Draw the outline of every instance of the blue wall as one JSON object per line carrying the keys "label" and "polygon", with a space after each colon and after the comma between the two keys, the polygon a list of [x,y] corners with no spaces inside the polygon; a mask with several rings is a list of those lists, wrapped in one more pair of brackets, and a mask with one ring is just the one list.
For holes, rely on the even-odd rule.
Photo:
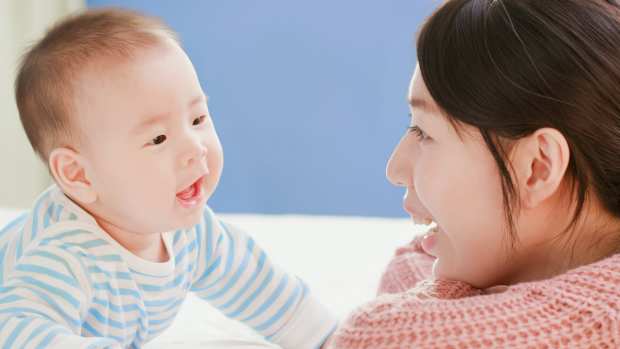
{"label": "blue wall", "polygon": [[220,186],[209,204],[218,212],[233,212],[336,214],[382,216],[404,216],[401,206],[402,189],[392,187],[385,178],[385,165],[391,151],[408,125],[406,94],[409,79],[415,64],[415,36],[420,24],[440,2],[428,0],[389,0],[375,1],[339,0],[287,1],[283,0],[169,1],[134,0],[89,0],[88,6],[121,6],[138,10],[161,17],[178,32],[210,99],[210,108],[224,148],[225,168]]}

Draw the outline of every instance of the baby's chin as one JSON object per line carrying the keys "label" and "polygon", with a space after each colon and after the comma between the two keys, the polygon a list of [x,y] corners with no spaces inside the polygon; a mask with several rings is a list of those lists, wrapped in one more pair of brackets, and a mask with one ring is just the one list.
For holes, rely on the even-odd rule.
{"label": "baby's chin", "polygon": [[172,224],[171,225],[171,229],[166,230],[172,230],[189,229],[194,227],[201,222],[204,209],[204,204],[200,209],[190,213],[181,217]]}

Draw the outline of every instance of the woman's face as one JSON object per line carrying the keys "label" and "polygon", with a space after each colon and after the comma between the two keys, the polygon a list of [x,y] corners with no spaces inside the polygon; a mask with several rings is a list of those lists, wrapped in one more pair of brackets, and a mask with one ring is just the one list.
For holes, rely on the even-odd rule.
{"label": "woman's face", "polygon": [[505,221],[501,180],[497,166],[479,131],[468,125],[463,125],[460,135],[441,112],[429,93],[417,67],[410,84],[409,97],[411,112],[411,129],[404,135],[395,149],[387,165],[387,177],[393,184],[406,187],[403,208],[418,222],[431,220],[437,224],[438,230],[426,238],[423,245],[429,254],[437,257],[433,267],[433,276],[461,280],[479,287],[487,287],[504,278],[509,271],[510,243]]}

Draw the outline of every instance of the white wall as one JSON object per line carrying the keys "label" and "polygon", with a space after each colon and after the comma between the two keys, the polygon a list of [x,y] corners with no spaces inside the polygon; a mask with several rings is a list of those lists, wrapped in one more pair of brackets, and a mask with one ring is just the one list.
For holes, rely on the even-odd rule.
{"label": "white wall", "polygon": [[43,35],[46,29],[62,16],[84,7],[83,0],[0,0],[0,207],[28,207],[39,192],[51,183],[45,167],[36,157],[29,144],[20,123],[14,99],[14,80],[19,59],[26,48]]}

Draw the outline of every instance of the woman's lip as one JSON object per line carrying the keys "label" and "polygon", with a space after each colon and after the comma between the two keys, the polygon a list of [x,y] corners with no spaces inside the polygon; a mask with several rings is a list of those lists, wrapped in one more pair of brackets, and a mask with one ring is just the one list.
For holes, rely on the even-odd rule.
{"label": "woman's lip", "polygon": [[426,253],[432,256],[436,256],[433,252],[434,249],[437,243],[437,237],[438,231],[434,229],[433,230],[425,235],[420,244],[425,253]]}
{"label": "woman's lip", "polygon": [[413,220],[415,224],[430,225],[433,221],[433,220],[429,218],[420,218],[420,216],[414,213],[413,209],[412,209],[404,203],[403,205],[403,209],[408,213]]}

